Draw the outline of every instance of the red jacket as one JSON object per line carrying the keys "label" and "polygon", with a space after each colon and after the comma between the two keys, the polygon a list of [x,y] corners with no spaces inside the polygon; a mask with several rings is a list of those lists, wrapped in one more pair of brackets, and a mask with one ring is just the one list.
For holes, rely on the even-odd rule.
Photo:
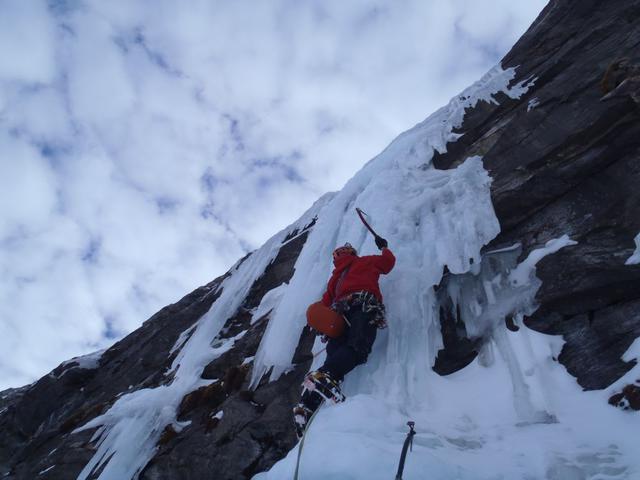
{"label": "red jacket", "polygon": [[[379,288],[378,281],[380,275],[389,273],[395,265],[395,257],[389,249],[384,248],[381,255],[376,255],[359,257],[356,255],[345,255],[340,257],[334,261],[335,268],[327,285],[327,289],[322,298],[322,303],[329,307],[336,301],[354,292],[363,291],[371,292],[382,302],[382,295]],[[340,279],[343,273],[348,267],[348,271],[340,282]]]}

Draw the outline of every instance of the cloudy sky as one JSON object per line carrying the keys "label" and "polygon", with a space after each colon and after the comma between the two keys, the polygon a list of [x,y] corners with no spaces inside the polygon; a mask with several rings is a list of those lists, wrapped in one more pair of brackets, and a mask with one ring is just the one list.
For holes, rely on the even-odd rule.
{"label": "cloudy sky", "polygon": [[138,326],[155,311],[224,272],[240,257],[297,218],[323,192],[339,189],[358,169],[400,133],[421,120],[497,63],[543,8],[546,0],[272,0],[268,1],[62,0],[0,0],[0,389],[32,382],[63,360],[107,346]]}

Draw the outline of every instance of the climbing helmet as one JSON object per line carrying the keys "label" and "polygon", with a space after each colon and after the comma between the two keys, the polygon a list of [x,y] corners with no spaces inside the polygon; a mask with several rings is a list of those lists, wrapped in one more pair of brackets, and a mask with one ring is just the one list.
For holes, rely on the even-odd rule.
{"label": "climbing helmet", "polygon": [[353,246],[349,243],[345,243],[344,245],[339,247],[334,250],[333,255],[334,260],[344,255],[357,255],[357,252]]}

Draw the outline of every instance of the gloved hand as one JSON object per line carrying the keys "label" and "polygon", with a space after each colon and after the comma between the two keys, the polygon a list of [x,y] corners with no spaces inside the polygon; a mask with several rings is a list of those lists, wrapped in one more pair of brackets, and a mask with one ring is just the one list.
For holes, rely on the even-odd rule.
{"label": "gloved hand", "polygon": [[376,236],[375,239],[375,243],[377,247],[381,250],[388,247],[388,243],[387,240],[379,236]]}

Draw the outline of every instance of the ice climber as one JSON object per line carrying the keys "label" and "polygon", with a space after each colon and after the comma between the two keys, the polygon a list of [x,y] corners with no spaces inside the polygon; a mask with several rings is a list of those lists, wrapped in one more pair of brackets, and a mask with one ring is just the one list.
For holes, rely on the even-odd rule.
{"label": "ice climber", "polygon": [[321,302],[325,305],[343,315],[346,321],[345,331],[340,337],[332,338],[323,337],[323,341],[328,341],[326,351],[326,360],[318,370],[310,372],[305,378],[300,403],[293,408],[297,432],[300,438],[309,418],[325,399],[337,402],[345,400],[339,387],[345,375],[357,366],[366,362],[377,334],[377,328],[386,328],[385,311],[382,295],[378,283],[380,274],[389,274],[395,264],[395,258],[385,239],[375,236],[375,244],[381,251],[381,255],[358,256],[356,250],[348,243],[334,250],[333,255],[334,268]]}

